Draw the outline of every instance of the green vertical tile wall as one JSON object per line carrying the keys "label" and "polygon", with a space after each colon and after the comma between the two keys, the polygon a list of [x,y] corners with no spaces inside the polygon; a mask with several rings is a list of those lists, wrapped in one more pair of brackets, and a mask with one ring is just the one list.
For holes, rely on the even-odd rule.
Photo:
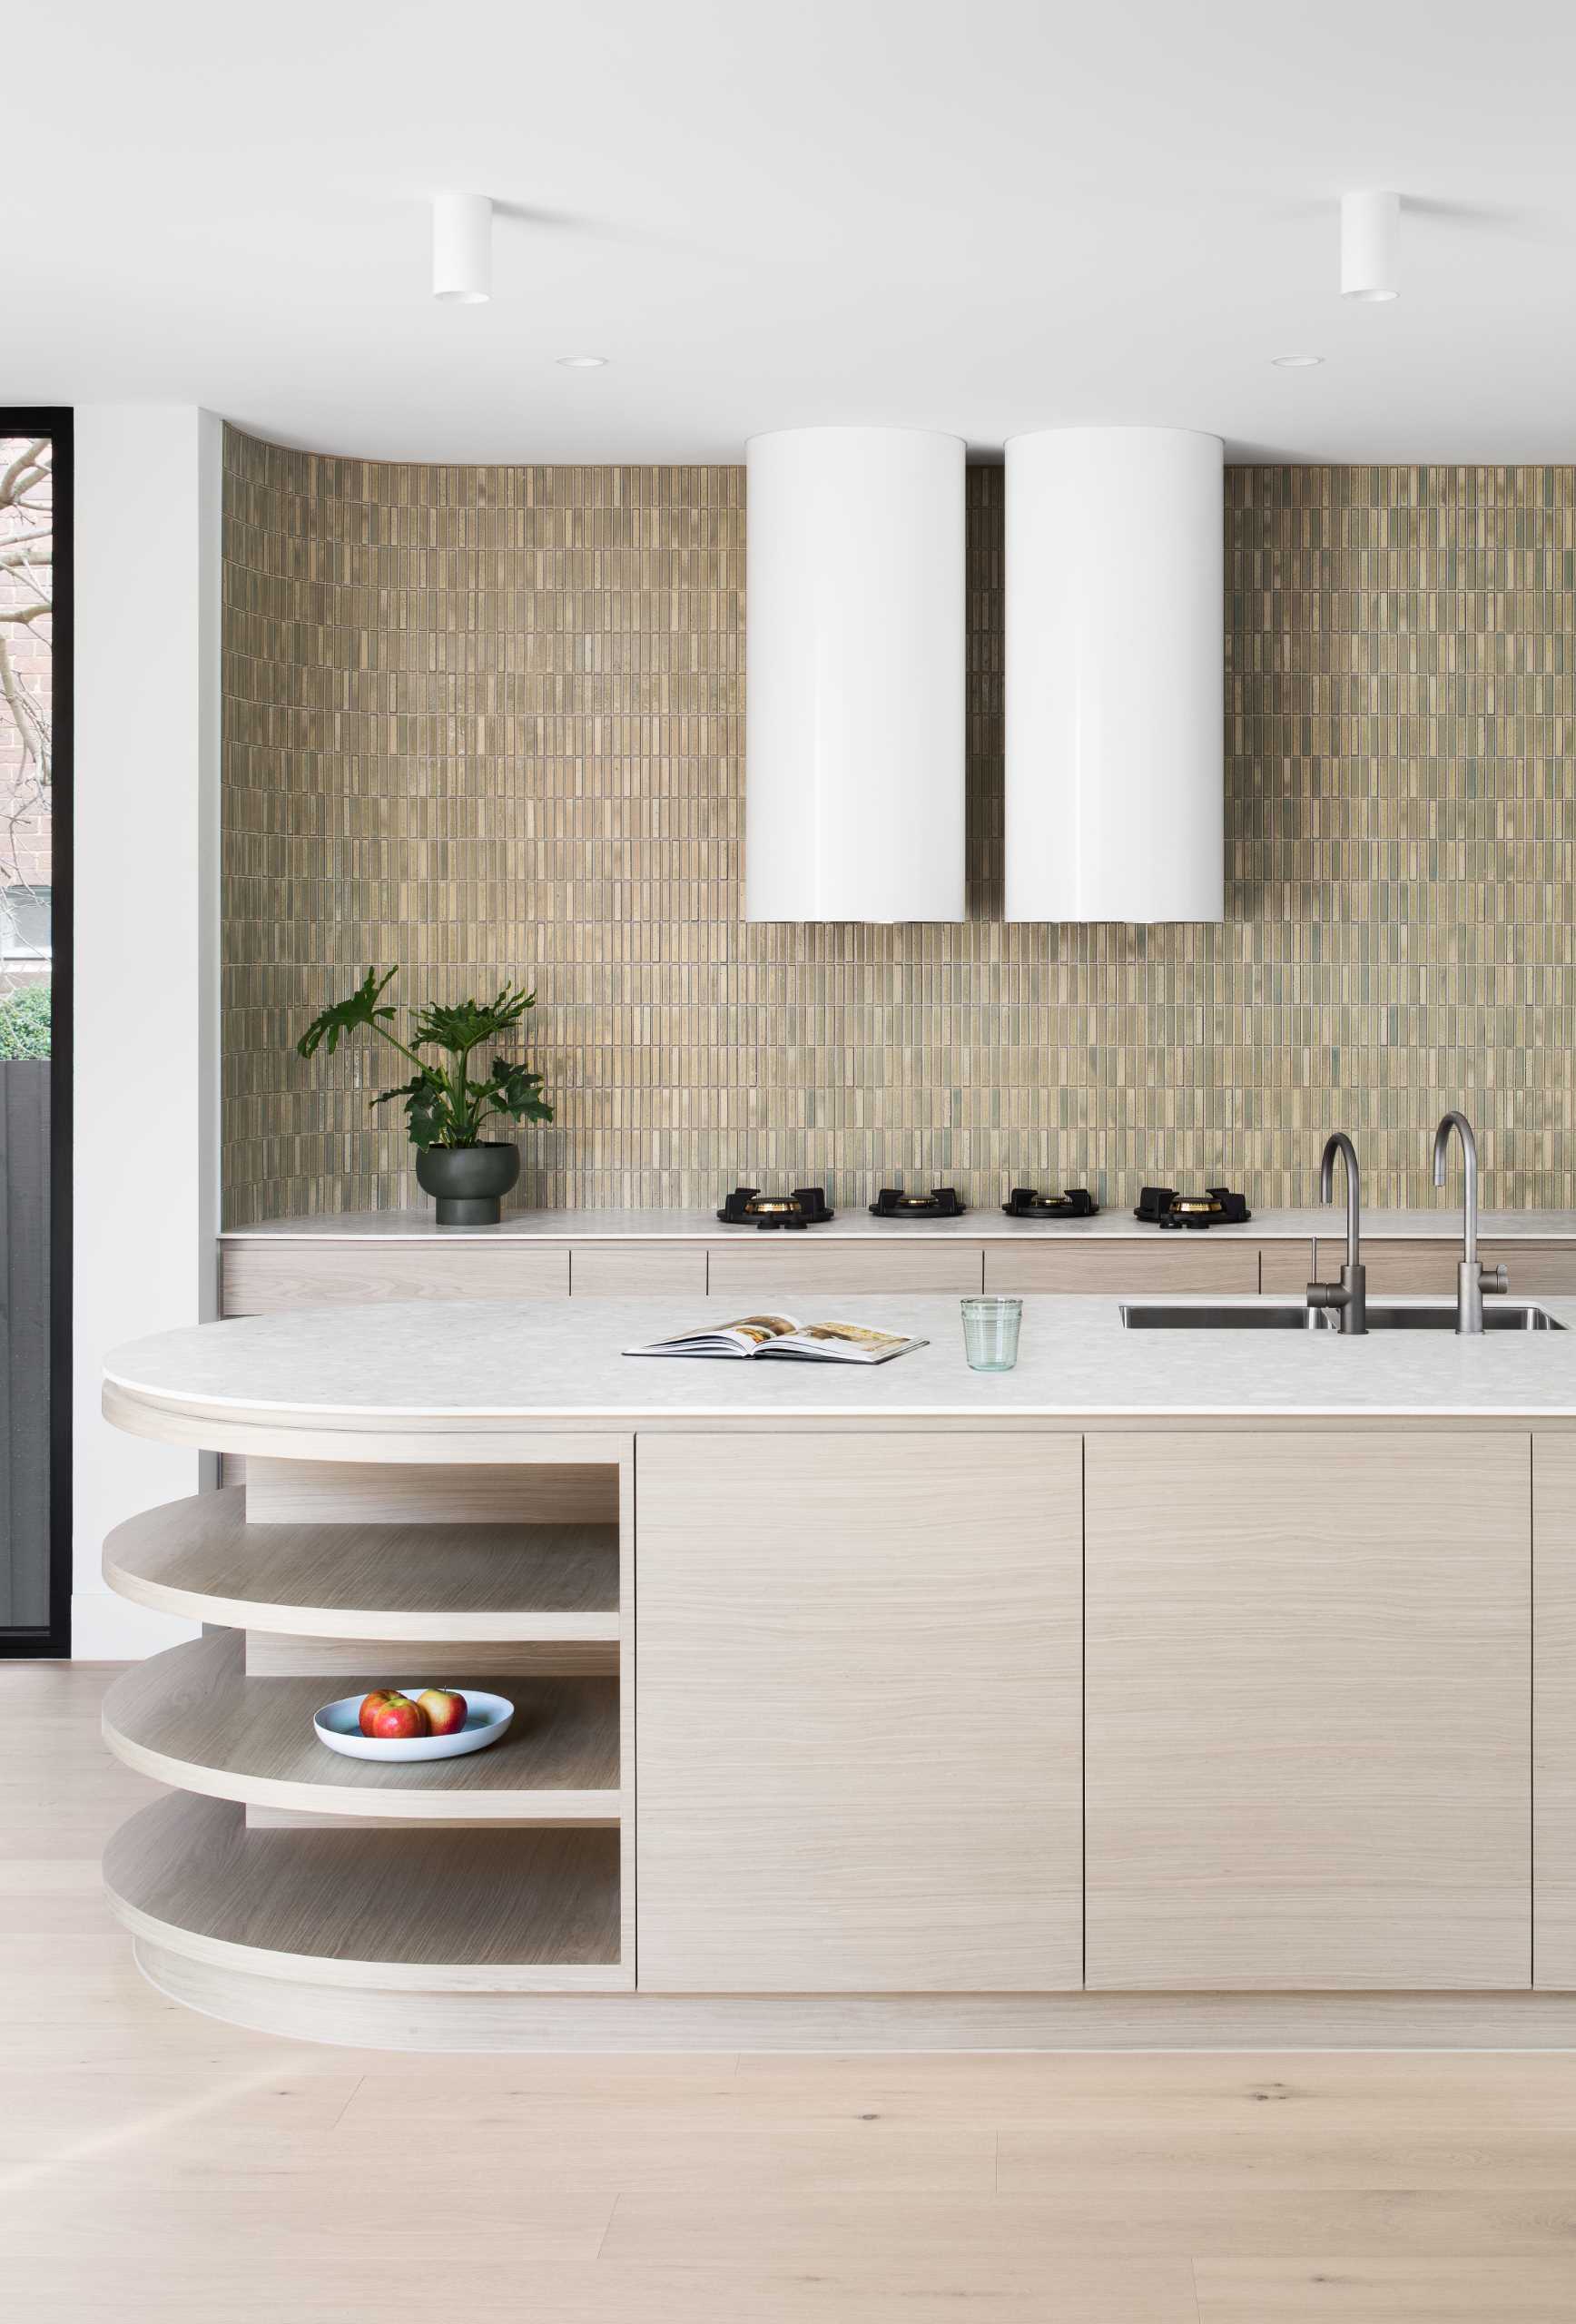
{"label": "green vertical tile wall", "polygon": [[1492,1204],[1576,1206],[1571,1080],[1576,871],[1576,470],[1232,468],[1226,477],[1228,920],[1221,928],[1003,925],[1001,471],[969,471],[969,923],[897,928],[742,923],[744,478],[741,468],[417,468],[283,451],[228,430],[225,457],[224,1182],[229,1221],[419,1200],[399,1123],[367,1102],[396,1075],[361,1042],[304,1064],[289,1045],[307,1017],[372,962],[399,963],[407,998],[450,998],[525,976],[541,993],[530,1045],[559,1108],[553,1128],[526,1132],[521,1201],[557,1206],[703,1205],[734,1180],[823,1180],[844,1205],[882,1183],[943,1177],[983,1205],[1012,1180],[1084,1185],[1127,1202],[1140,1180],[1233,1179],[1262,1205],[1309,1200],[1322,1133],[1339,1123],[1358,1139],[1371,1201],[1432,1203],[1427,1135],[1443,1103],[1463,1101],[1480,1127]]}

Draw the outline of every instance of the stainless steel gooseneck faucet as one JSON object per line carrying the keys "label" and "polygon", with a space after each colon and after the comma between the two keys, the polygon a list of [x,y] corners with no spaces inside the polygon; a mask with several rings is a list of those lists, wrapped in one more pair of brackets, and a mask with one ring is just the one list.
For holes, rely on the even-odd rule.
{"label": "stainless steel gooseneck faucet", "polygon": [[1330,1309],[1338,1311],[1338,1330],[1345,1335],[1366,1334],[1365,1269],[1361,1260],[1361,1202],[1359,1165],[1352,1141],[1344,1131],[1336,1131],[1327,1138],[1321,1160],[1321,1200],[1328,1205],[1334,1199],[1334,1164],[1338,1154],[1345,1161],[1347,1209],[1347,1250],[1337,1285],[1312,1281],[1306,1289],[1309,1310]]}
{"label": "stainless steel gooseneck faucet", "polygon": [[1509,1278],[1503,1265],[1492,1268],[1480,1265],[1478,1255],[1478,1157],[1473,1127],[1461,1111],[1453,1109],[1444,1114],[1436,1129],[1433,1146],[1433,1183],[1442,1187],[1445,1182],[1452,1130],[1459,1136],[1463,1160],[1463,1254],[1458,1266],[1457,1334],[1482,1334],[1483,1328],[1483,1293],[1506,1293]]}

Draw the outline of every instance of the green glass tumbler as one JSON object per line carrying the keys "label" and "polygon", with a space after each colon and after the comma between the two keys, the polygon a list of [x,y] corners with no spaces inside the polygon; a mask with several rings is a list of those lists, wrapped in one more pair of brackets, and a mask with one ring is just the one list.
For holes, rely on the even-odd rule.
{"label": "green glass tumbler", "polygon": [[962,1299],[961,1307],[967,1360],[970,1368],[978,1372],[999,1373],[1010,1371],[1016,1366],[1022,1307],[1021,1298],[983,1296]]}

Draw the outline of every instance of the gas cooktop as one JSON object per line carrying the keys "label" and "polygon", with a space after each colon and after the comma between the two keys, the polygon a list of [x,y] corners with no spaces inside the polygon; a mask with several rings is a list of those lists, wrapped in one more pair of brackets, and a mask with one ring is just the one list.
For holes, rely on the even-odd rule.
{"label": "gas cooktop", "polygon": [[1069,1188],[1057,1194],[1043,1194],[1029,1187],[1014,1187],[1001,1207],[1009,1217],[1055,1220],[1089,1217],[1098,1215],[1099,1206],[1085,1188]]}
{"label": "gas cooktop", "polygon": [[834,1215],[827,1204],[822,1187],[798,1187],[785,1194],[768,1195],[754,1187],[739,1187],[730,1192],[716,1215],[721,1223],[754,1227],[761,1230],[782,1229],[800,1230],[831,1221]]}
{"label": "gas cooktop", "polygon": [[1202,1193],[1181,1193],[1168,1187],[1143,1187],[1134,1215],[1138,1220],[1164,1229],[1205,1230],[1219,1225],[1247,1223],[1252,1216],[1246,1197],[1222,1187],[1207,1187]]}
{"label": "gas cooktop", "polygon": [[906,1193],[896,1189],[882,1189],[870,1207],[871,1214],[877,1218],[902,1220],[929,1216],[955,1217],[964,1215],[966,1208],[951,1187],[934,1187],[927,1194]]}

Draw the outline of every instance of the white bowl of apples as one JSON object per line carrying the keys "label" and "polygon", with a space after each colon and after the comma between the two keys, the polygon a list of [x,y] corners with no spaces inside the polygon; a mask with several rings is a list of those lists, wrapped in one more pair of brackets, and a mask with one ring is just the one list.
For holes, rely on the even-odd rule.
{"label": "white bowl of apples", "polygon": [[446,1758],[479,1750],[501,1738],[510,1724],[515,1706],[506,1698],[475,1689],[464,1695],[449,1688],[411,1686],[406,1689],[381,1689],[330,1702],[314,1714],[314,1729],[320,1742],[346,1757],[392,1762]]}

